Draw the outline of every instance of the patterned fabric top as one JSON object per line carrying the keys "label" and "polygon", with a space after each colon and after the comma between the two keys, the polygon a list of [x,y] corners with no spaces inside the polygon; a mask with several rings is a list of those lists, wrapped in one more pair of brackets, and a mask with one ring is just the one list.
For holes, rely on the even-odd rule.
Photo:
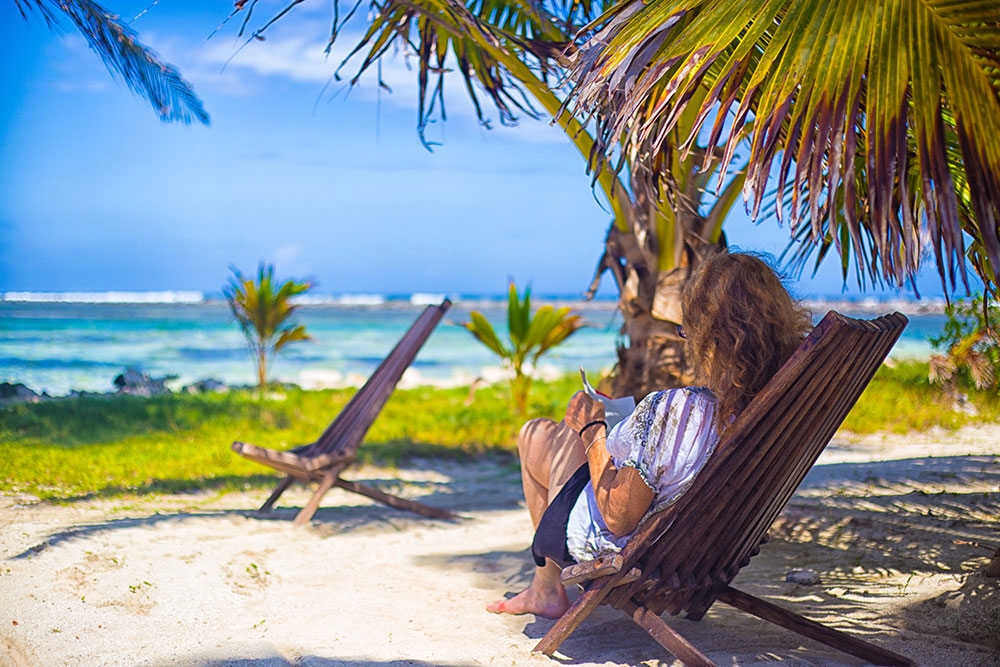
{"label": "patterned fabric top", "polygon": [[[606,445],[616,467],[633,467],[654,493],[654,500],[649,512],[661,509],[674,502],[686,491],[713,451],[719,439],[714,423],[716,397],[707,389],[700,386],[652,392],[638,404],[632,414],[612,428],[608,434]],[[620,551],[631,535],[616,537],[608,529],[597,507],[592,484],[588,482],[570,513],[567,528],[567,546],[571,555],[580,563],[610,551]]]}

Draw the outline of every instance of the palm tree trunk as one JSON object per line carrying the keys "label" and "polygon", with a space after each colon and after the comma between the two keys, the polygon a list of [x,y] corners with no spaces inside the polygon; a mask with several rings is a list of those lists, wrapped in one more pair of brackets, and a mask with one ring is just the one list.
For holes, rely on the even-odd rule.
{"label": "palm tree trunk", "polygon": [[267,353],[265,348],[262,345],[258,351],[257,367],[258,385],[259,390],[263,392],[266,386],[267,362]]}
{"label": "palm tree trunk", "polygon": [[680,265],[668,270],[659,270],[657,247],[641,244],[640,239],[655,237],[620,230],[613,221],[607,236],[604,256],[599,263],[591,293],[596,289],[596,280],[605,269],[611,272],[619,289],[619,308],[623,317],[621,336],[611,390],[614,396],[632,395],[637,401],[652,391],[689,385],[695,381],[694,369],[685,354],[685,341],[677,334],[677,326],[683,324],[682,295],[690,275],[703,259],[727,248],[724,237],[715,243],[707,242],[703,236],[690,230],[700,230],[703,219],[696,215],[678,221],[678,227],[683,230],[684,251]]}
{"label": "palm tree trunk", "polygon": [[[617,367],[613,385],[613,396],[633,395],[637,401],[652,391],[691,384],[695,377],[685,354],[685,343],[676,333],[677,322],[657,318],[650,312],[632,308],[630,313],[623,309],[624,320],[621,331],[623,342],[617,348]],[[681,284],[674,288],[665,288],[658,293],[659,298],[680,300]]]}

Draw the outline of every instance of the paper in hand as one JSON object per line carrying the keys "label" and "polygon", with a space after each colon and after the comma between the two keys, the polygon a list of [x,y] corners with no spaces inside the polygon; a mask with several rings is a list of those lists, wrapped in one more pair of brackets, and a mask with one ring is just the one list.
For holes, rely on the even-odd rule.
{"label": "paper in hand", "polygon": [[605,411],[605,419],[609,430],[615,425],[632,413],[636,405],[634,398],[630,396],[618,398],[612,398],[594,389],[586,377],[585,371],[582,366],[580,369],[584,392],[604,405]]}

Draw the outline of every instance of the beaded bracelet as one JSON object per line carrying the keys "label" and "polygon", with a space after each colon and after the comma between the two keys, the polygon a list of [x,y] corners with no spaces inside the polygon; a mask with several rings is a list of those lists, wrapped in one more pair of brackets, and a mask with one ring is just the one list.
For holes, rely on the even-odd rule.
{"label": "beaded bracelet", "polygon": [[593,426],[600,425],[604,425],[605,429],[607,429],[607,422],[604,420],[593,420],[584,425],[580,430],[579,428],[578,434],[582,437],[584,431]]}

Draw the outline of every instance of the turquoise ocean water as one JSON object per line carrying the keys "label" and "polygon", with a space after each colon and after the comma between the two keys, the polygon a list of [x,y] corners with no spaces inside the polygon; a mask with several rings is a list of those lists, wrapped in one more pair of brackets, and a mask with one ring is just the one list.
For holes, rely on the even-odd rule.
{"label": "turquoise ocean water", "polygon": [[[209,377],[233,385],[253,383],[254,371],[241,333],[223,302],[203,299],[199,293],[162,293],[140,296],[141,303],[122,303],[134,299],[128,295],[101,295],[102,302],[83,302],[84,296],[71,295],[45,301],[8,293],[0,303],[0,381],[23,383],[33,390],[59,396],[75,391],[112,392],[114,377],[130,366],[156,377],[177,376],[167,385],[175,389]],[[362,297],[321,300],[303,307],[298,318],[306,326],[315,340],[287,347],[273,363],[270,378],[311,388],[360,385],[432,298],[431,294],[404,298]],[[506,320],[505,304],[497,299],[454,299],[455,303],[409,369],[401,386],[420,384],[467,385],[479,377],[491,382],[503,376],[497,359],[457,323],[467,321],[470,310],[480,310],[503,332]],[[544,376],[575,371],[582,365],[592,377],[613,366],[621,319],[611,301],[594,303],[558,301],[581,313],[589,325],[543,358],[538,372]],[[937,313],[910,314],[911,322],[892,355],[898,357],[926,356],[932,351],[927,339],[941,332],[945,317]],[[870,311],[889,312],[898,304],[865,304]],[[826,312],[826,304],[813,304],[814,313]],[[851,315],[851,307],[837,304],[837,309]]]}

